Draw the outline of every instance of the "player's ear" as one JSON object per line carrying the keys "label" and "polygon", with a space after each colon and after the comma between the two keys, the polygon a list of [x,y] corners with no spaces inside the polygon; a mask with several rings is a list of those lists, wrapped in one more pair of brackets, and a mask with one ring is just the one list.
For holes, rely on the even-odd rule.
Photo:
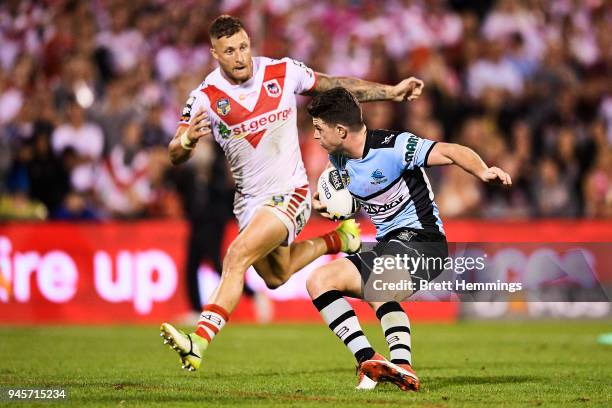
{"label": "player's ear", "polygon": [[211,54],[215,60],[219,60],[217,59],[219,58],[217,52],[214,47],[215,46],[211,46],[210,49]]}
{"label": "player's ear", "polygon": [[348,134],[348,129],[344,126],[340,124],[337,124],[336,127],[336,131],[338,135],[339,135],[341,139],[346,139],[346,138]]}

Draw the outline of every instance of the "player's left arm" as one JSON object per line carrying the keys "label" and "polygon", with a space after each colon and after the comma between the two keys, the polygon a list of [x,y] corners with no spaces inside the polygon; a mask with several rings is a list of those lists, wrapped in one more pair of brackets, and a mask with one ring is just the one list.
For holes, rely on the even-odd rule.
{"label": "player's left arm", "polygon": [[313,88],[303,94],[313,96],[319,93],[338,87],[344,87],[354,94],[360,102],[385,101],[394,101],[399,102],[417,99],[421,94],[424,86],[424,82],[418,78],[412,77],[405,79],[394,85],[387,85],[350,77],[338,77],[316,72],[316,82]]}
{"label": "player's left arm", "polygon": [[433,145],[427,157],[427,166],[437,166],[454,164],[459,166],[467,172],[475,176],[484,182],[488,183],[512,186],[512,181],[510,175],[498,167],[488,167],[479,155],[471,149],[462,145],[451,143],[444,143],[438,142]]}

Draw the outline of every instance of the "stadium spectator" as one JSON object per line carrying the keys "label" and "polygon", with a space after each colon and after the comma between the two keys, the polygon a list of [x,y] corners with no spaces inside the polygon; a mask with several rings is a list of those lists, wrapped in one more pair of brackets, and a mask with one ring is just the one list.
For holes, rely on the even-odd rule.
{"label": "stadium spectator", "polygon": [[559,167],[555,161],[549,157],[545,157],[540,162],[536,178],[536,182],[533,186],[535,193],[537,209],[537,215],[544,217],[566,217],[573,214],[575,206],[575,198],[572,196],[570,183],[563,179]]}
{"label": "stadium spectator", "polygon": [[99,219],[99,216],[96,211],[89,202],[87,195],[74,191],[70,191],[66,196],[62,203],[52,215],[52,218],[56,220],[73,221],[90,221]]}
{"label": "stadium spectator", "polygon": [[[366,112],[368,120],[390,128],[405,128],[429,138],[462,142],[479,148],[486,158],[507,166],[516,184],[510,194],[470,188],[453,199],[450,185],[453,175],[438,170],[430,172],[450,208],[445,214],[497,217],[562,216],[611,217],[609,153],[612,137],[612,87],[609,76],[612,65],[612,39],[609,28],[612,12],[610,2],[592,1],[525,2],[509,0],[474,2],[407,0],[390,0],[382,2],[305,0],[249,2],[239,0],[182,2],[57,1],[6,1],[0,4],[0,192],[12,197],[18,192],[25,200],[41,199],[53,217],[61,198],[40,191],[33,166],[42,166],[49,177],[58,176],[69,165],[73,188],[89,189],[97,163],[108,158],[114,147],[120,144],[128,123],[141,122],[141,151],[153,158],[155,146],[164,146],[174,129],[186,95],[214,65],[208,51],[205,32],[208,22],[224,11],[237,15],[250,26],[256,46],[265,55],[286,55],[308,61],[312,68],[335,75],[352,75],[386,83],[411,74],[423,78],[427,84],[421,101],[405,105],[404,109],[370,106]],[[177,188],[175,178],[168,177],[162,160],[153,160],[151,178],[153,197],[168,197],[166,206],[145,206],[143,212],[152,216],[177,216],[184,211],[171,210]],[[44,144],[38,131],[42,122],[49,130],[54,154],[23,163],[23,145],[32,152]],[[314,150],[304,158],[311,183],[315,183],[323,164]],[[105,213],[105,205],[84,192],[78,195],[95,214]],[[301,144],[306,153],[311,143],[311,123],[300,120]],[[66,116],[80,116],[83,124],[77,131],[73,122],[60,119]],[[91,163],[83,181],[81,163]],[[89,135],[83,140],[75,136],[84,132]],[[541,195],[540,186],[553,195]],[[72,145],[64,155],[60,149]]]}
{"label": "stadium spectator", "polygon": [[91,118],[103,128],[104,136],[104,147],[107,154],[115,145],[120,142],[121,136],[127,123],[134,119],[137,113],[133,104],[132,96],[127,91],[126,82],[119,78],[108,82],[105,88],[105,95],[90,111]]}
{"label": "stadium spectator", "polygon": [[77,163],[72,169],[70,175],[72,187],[79,191],[87,191],[91,189],[95,180],[95,171],[97,162],[103,157],[104,137],[101,128],[95,123],[86,121],[85,112],[76,100],[71,100],[68,105],[66,121],[55,129],[52,135],[51,143],[54,153],[60,155],[65,149],[70,148],[74,149]]}
{"label": "stadium spectator", "polygon": [[171,138],[171,135],[167,134],[164,129],[162,123],[162,106],[159,104],[155,104],[148,107],[146,113],[145,121],[143,125],[143,137],[142,144],[145,148],[157,146],[165,148]]}
{"label": "stadium spectator", "polygon": [[112,66],[115,74],[120,74],[125,73],[135,67],[139,59],[145,52],[146,42],[139,30],[129,25],[131,17],[129,8],[117,3],[110,12],[111,18],[110,28],[100,31],[97,37],[97,41],[98,45],[105,48],[109,51],[112,58]]}
{"label": "stadium spectator", "polygon": [[51,214],[59,207],[67,193],[70,191],[70,182],[69,175],[66,169],[62,164],[60,158],[52,151],[49,129],[41,128],[34,135],[32,139],[32,158],[27,165],[30,187],[29,191],[32,198],[38,200],[44,204]]}
{"label": "stadium spectator", "polygon": [[166,45],[159,50],[155,56],[156,68],[161,80],[166,81],[170,81],[181,73],[188,71],[194,72],[199,70],[207,64],[210,58],[210,54],[206,46],[202,43],[202,39],[197,37],[198,32],[186,25],[179,28],[175,42]]}
{"label": "stadium spectator", "polygon": [[148,151],[142,148],[142,125],[135,121],[130,121],[124,129],[121,142],[115,145],[108,156],[99,166],[94,188],[97,199],[102,205],[104,210],[112,217],[124,219],[140,217],[144,215],[147,206],[152,198],[151,184],[149,176],[150,172]]}
{"label": "stadium spectator", "polygon": [[502,44],[498,41],[492,41],[481,45],[484,49],[483,56],[475,61],[468,67],[467,78],[467,87],[470,95],[475,98],[482,97],[488,89],[502,91],[512,96],[518,97],[523,92],[523,80],[520,73],[511,62],[504,58]]}
{"label": "stadium spectator", "polygon": [[20,89],[13,85],[9,80],[9,75],[5,74],[4,70],[0,68],[0,125],[3,126],[11,122],[15,119],[22,107],[24,96]]}

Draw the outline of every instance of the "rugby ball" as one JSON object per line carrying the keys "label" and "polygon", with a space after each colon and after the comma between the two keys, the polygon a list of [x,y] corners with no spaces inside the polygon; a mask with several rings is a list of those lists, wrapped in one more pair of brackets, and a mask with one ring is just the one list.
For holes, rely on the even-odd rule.
{"label": "rugby ball", "polygon": [[343,220],[352,216],[359,208],[358,202],[352,197],[341,176],[339,171],[334,168],[328,168],[323,171],[318,180],[317,188],[319,195],[319,200],[327,207],[327,211],[335,220]]}

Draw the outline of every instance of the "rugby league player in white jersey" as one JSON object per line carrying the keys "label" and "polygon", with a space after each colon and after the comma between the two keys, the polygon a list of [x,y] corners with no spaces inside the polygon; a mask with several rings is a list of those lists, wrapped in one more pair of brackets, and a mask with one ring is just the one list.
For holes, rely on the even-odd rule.
{"label": "rugby league player in white jersey", "polygon": [[175,165],[187,161],[201,138],[213,136],[222,148],[229,162],[236,186],[234,213],[238,221],[240,233],[230,246],[224,258],[220,283],[211,296],[200,317],[196,330],[187,335],[166,322],[161,325],[161,333],[166,343],[179,353],[183,368],[192,371],[200,367],[202,355],[216,334],[222,329],[241,298],[246,270],[252,265],[269,288],[276,288],[288,280],[291,275],[323,254],[340,252],[353,253],[359,250],[361,244],[358,224],[351,220],[344,221],[337,229],[317,238],[293,242],[311,215],[311,199],[300,151],[296,121],[296,94],[312,95],[340,86],[352,91],[361,102],[388,100],[401,101],[416,99],[421,93],[423,82],[415,78],[408,78],[394,86],[384,85],[352,78],[334,77],[315,72],[300,62],[287,58],[276,60],[264,57],[253,57],[249,37],[240,21],[234,17],[223,15],[214,20],[209,29],[212,55],[220,65],[190,94],[182,113],[176,133],[169,145],[170,158]]}

